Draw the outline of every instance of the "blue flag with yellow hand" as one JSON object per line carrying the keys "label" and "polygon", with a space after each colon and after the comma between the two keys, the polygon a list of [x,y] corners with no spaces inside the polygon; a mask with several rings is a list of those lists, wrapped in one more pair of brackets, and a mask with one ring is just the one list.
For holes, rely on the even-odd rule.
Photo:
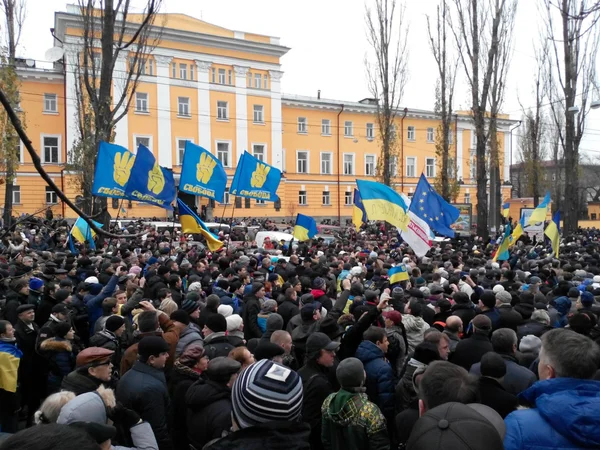
{"label": "blue flag with yellow hand", "polygon": [[556,258],[560,257],[559,256],[560,232],[560,211],[557,211],[554,215],[552,219],[549,223],[544,232],[545,235],[550,239],[552,247],[553,252]]}
{"label": "blue flag with yellow hand", "polygon": [[[79,217],[74,224],[71,229],[70,234],[70,238],[75,238],[78,242],[83,243],[88,242],[91,249],[95,249],[95,244],[94,240],[96,233],[92,230],[88,224],[83,218]],[[95,221],[92,221],[96,227],[100,228],[104,225]],[[73,252],[74,247],[70,248]],[[72,245],[72,241],[70,241],[70,246]]]}
{"label": "blue flag with yellow hand", "polygon": [[363,180],[356,180],[362,201],[368,220],[378,220],[385,221],[394,226],[399,230],[406,231],[410,221],[406,204],[400,195],[390,187],[378,182]]}
{"label": "blue flag with yellow hand", "polygon": [[302,242],[313,238],[318,232],[317,225],[315,219],[311,217],[301,214],[297,215],[296,223],[293,230],[293,235],[296,240]]}
{"label": "blue flag with yellow hand", "polygon": [[238,196],[276,202],[279,199],[276,193],[281,180],[281,173],[278,169],[259,160],[246,151],[245,151],[239,161],[230,189],[230,194]]}
{"label": "blue flag with yellow hand", "polygon": [[207,246],[211,251],[215,251],[221,248],[225,244],[216,237],[208,228],[204,223],[179,197],[177,200],[177,204],[180,222],[183,233],[200,234],[204,236],[207,242]]}
{"label": "blue flag with yellow hand", "polygon": [[173,209],[171,203],[175,200],[176,194],[176,190],[172,171],[159,166],[154,156],[147,147],[140,144],[138,150],[125,191],[126,198],[142,202],[161,207],[169,210]]}
{"label": "blue flag with yellow hand", "polygon": [[548,191],[541,203],[539,203],[530,216],[527,224],[530,225],[541,222],[545,222],[548,208],[551,201],[550,193]]}
{"label": "blue flag with yellow hand", "polygon": [[125,188],[129,180],[131,171],[134,164],[135,155],[125,148],[118,145],[112,144],[105,142],[100,142],[98,153],[96,160],[96,165],[94,179],[92,189],[92,195],[97,196],[116,198],[125,198]]}
{"label": "blue flag with yellow hand", "polygon": [[362,225],[367,222],[367,215],[358,189],[354,189],[354,198],[353,207],[352,222],[355,227],[357,232],[359,231]]}
{"label": "blue flag with yellow hand", "polygon": [[460,213],[459,209],[450,204],[437,193],[429,183],[424,175],[422,174],[418,183],[411,203],[410,210],[416,215],[425,221],[431,229],[435,230],[438,234],[450,237],[454,237],[455,233],[451,226],[458,218]]}
{"label": "blue flag with yellow hand", "polygon": [[186,141],[179,185],[179,191],[198,196],[202,196],[223,203],[227,180],[227,176],[222,164],[216,157],[207,150],[189,141]]}

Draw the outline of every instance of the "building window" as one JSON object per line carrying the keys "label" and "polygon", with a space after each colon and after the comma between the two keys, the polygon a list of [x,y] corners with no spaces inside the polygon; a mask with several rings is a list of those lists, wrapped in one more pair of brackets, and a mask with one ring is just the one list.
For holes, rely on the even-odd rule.
{"label": "building window", "polygon": [[194,80],[194,64],[190,64],[190,80]]}
{"label": "building window", "polygon": [[373,176],[375,175],[376,165],[376,159],[375,155],[365,155],[365,175],[368,176]]}
{"label": "building window", "polygon": [[186,143],[188,141],[193,142],[193,139],[180,138],[182,139],[177,139],[177,158],[178,156],[177,164],[180,165],[183,163],[184,156]]}
{"label": "building window", "polygon": [[308,173],[309,163],[309,159],[308,152],[306,151],[298,151],[297,154],[297,173]]}
{"label": "building window", "polygon": [[464,203],[469,204],[471,203],[471,198],[470,193],[465,193],[464,196]]}
{"label": "building window", "polygon": [[434,128],[430,127],[428,128],[427,129],[427,142],[429,143],[433,143],[434,141]]}
{"label": "building window", "polygon": [[591,220],[596,220],[597,218],[597,213],[591,213]]}
{"label": "building window", "polygon": [[187,64],[182,64],[182,62],[179,66],[179,71],[180,79],[182,79],[186,80],[187,78]]}
{"label": "building window", "polygon": [[213,66],[211,69],[211,79],[212,83],[216,83],[216,70]]}
{"label": "building window", "polygon": [[58,203],[58,197],[55,191],[50,187],[46,186],[45,190],[46,198],[46,203],[49,204],[54,204]]}
{"label": "building window", "polygon": [[396,177],[398,174],[398,158],[397,156],[393,156],[390,158],[390,162],[391,176]]}
{"label": "building window", "polygon": [[323,206],[329,206],[331,205],[330,196],[330,192],[328,191],[323,191],[322,194],[322,202]]}
{"label": "building window", "polygon": [[374,124],[372,123],[367,123],[366,126],[366,138],[370,141],[374,139]]}
{"label": "building window", "polygon": [[232,70],[228,70],[228,83],[229,85],[233,85],[233,79]]}
{"label": "building window", "polygon": [[44,94],[44,112],[49,113],[54,113],[58,112],[57,103],[57,95],[55,94]]}
{"label": "building window", "polygon": [[227,142],[218,142],[217,145],[217,159],[221,162],[224,167],[230,167],[231,162],[230,153],[229,143]]}
{"label": "building window", "polygon": [[136,92],[136,107],[135,111],[138,112],[144,113],[148,113],[148,94],[146,93]]}
{"label": "building window", "polygon": [[408,126],[407,131],[407,139],[410,141],[414,141],[415,139],[415,127],[413,126]]}
{"label": "building window", "polygon": [[353,122],[351,121],[345,121],[344,126],[344,136],[348,137],[352,137],[353,135]]}
{"label": "building window", "polygon": [[343,174],[346,175],[354,175],[354,154],[344,154],[343,157]]}
{"label": "building window", "polygon": [[349,206],[353,205],[353,193],[349,191],[346,191],[344,195],[344,202],[345,206]]}
{"label": "building window", "polygon": [[178,115],[181,116],[188,117],[191,115],[190,112],[190,101],[189,97],[178,97]]}
{"label": "building window", "polygon": [[298,117],[297,128],[298,133],[307,133],[307,119],[304,117]]}
{"label": "building window", "polygon": [[59,163],[59,137],[51,136],[45,136],[43,139],[43,163]]}
{"label": "building window", "polygon": [[21,193],[20,186],[16,185],[13,185],[12,188],[12,203],[15,204],[20,204],[21,202]]}
{"label": "building window", "polygon": [[264,106],[262,105],[254,105],[253,108],[253,119],[254,123],[264,123]]}
{"label": "building window", "polygon": [[263,199],[256,199],[255,203],[257,204],[255,205],[265,205],[266,203],[267,202]]}
{"label": "building window", "polygon": [[285,173],[287,169],[286,166],[286,149],[284,148],[282,148],[281,155],[281,171]]}
{"label": "building window", "polygon": [[327,152],[323,152],[322,154],[321,152],[321,174],[332,174],[332,153]]}
{"label": "building window", "polygon": [[252,88],[252,81],[253,79],[252,72],[248,71],[246,76],[247,80],[247,88]]}
{"label": "building window", "polygon": [[265,146],[261,144],[253,144],[253,152],[252,152],[254,157],[263,162],[265,161]]}
{"label": "building window", "polygon": [[435,158],[426,158],[425,175],[427,178],[431,178],[435,177]]}
{"label": "building window", "polygon": [[407,157],[406,160],[406,176],[409,177],[415,177],[416,171],[416,157]]}
{"label": "building window", "polygon": [[131,70],[136,71],[135,67],[137,64],[137,69],[141,75],[146,75],[153,76],[153,69],[154,61],[146,58],[132,57],[129,60]]}
{"label": "building window", "polygon": [[218,83],[223,85],[226,84],[226,73],[225,69],[218,69]]}
{"label": "building window", "polygon": [[234,202],[236,208],[241,209],[242,207],[242,197],[236,196]]}
{"label": "building window", "polygon": [[307,205],[307,192],[305,191],[299,191],[298,204],[301,205]]}
{"label": "building window", "polygon": [[265,74],[263,76],[263,89],[268,89],[268,76],[269,75]]}
{"label": "building window", "polygon": [[260,89],[261,87],[262,75],[258,73],[256,73],[255,76],[255,81],[254,86],[256,89]]}
{"label": "building window", "polygon": [[228,102],[224,101],[218,101],[217,104],[217,119],[220,120],[228,120]]}
{"label": "building window", "polygon": [[322,119],[322,135],[326,136],[330,136],[331,134],[331,127],[330,120],[328,119]]}
{"label": "building window", "polygon": [[251,199],[246,197],[244,200],[244,207],[247,209],[251,208]]}
{"label": "building window", "polygon": [[172,64],[172,78],[176,78],[177,72],[177,65],[174,61]]}
{"label": "building window", "polygon": [[137,149],[141,144],[150,150],[151,150],[151,141],[150,137],[135,136],[135,148],[133,152],[133,153],[137,153]]}

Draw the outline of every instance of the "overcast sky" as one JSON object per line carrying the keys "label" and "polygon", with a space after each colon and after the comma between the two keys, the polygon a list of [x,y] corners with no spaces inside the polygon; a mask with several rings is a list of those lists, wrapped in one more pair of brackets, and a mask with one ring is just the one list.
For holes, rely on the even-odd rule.
{"label": "overcast sky", "polygon": [[[356,101],[369,96],[364,65],[365,54],[369,51],[364,24],[365,0],[305,0],[298,2],[287,0],[263,0],[259,3],[246,0],[195,1],[185,0],[163,0],[162,12],[186,14],[229,29],[280,37],[281,43],[291,49],[282,60],[284,93],[315,96],[320,88],[323,98],[351,101]],[[426,26],[426,15],[434,15],[438,0],[403,0],[407,6],[406,15],[410,26],[409,43],[409,78],[402,104],[410,108],[433,109],[436,78],[436,67],[428,45]],[[537,42],[541,21],[536,0],[519,1],[514,39],[515,46],[508,78],[505,104],[503,110],[517,120],[521,118],[521,104],[528,106],[533,105],[531,79],[527,76],[534,71],[533,45]],[[54,25],[54,11],[65,10],[68,2],[61,0],[27,0],[28,12],[19,53],[25,57],[43,61],[45,51],[53,45],[49,29]],[[600,164],[600,109],[591,112],[588,117],[587,130],[581,145],[581,151]],[[457,84],[457,109],[469,109],[469,92],[463,81]],[[145,6],[146,0],[131,0],[135,8]],[[375,1],[366,0],[367,5]]]}

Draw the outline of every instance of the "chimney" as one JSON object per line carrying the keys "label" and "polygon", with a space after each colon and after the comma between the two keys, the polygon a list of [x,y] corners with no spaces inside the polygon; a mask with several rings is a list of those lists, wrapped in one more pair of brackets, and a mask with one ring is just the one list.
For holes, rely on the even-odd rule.
{"label": "chimney", "polygon": [[318,90],[317,97],[319,100],[321,97],[321,90]]}

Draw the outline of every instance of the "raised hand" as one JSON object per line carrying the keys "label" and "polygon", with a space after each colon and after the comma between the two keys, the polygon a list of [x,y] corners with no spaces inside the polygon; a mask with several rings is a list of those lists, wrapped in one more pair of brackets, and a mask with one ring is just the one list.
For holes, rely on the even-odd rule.
{"label": "raised hand", "polygon": [[135,157],[131,154],[127,152],[121,153],[116,153],[114,164],[114,170],[113,177],[115,182],[121,186],[125,186],[129,179],[131,170],[134,163]]}
{"label": "raised hand", "polygon": [[156,195],[160,193],[163,189],[165,184],[164,176],[160,167],[157,162],[153,165],[153,169],[148,172],[148,184],[147,186],[150,191]]}
{"label": "raised hand", "polygon": [[257,188],[262,188],[262,187],[266,181],[267,176],[271,168],[272,167],[259,163],[258,162],[256,170],[253,173],[251,179],[251,186]]}
{"label": "raised hand", "polygon": [[197,173],[196,177],[199,182],[204,183],[208,183],[213,173],[213,171],[216,165],[216,161],[207,154],[203,152],[200,157],[199,163],[197,165]]}

